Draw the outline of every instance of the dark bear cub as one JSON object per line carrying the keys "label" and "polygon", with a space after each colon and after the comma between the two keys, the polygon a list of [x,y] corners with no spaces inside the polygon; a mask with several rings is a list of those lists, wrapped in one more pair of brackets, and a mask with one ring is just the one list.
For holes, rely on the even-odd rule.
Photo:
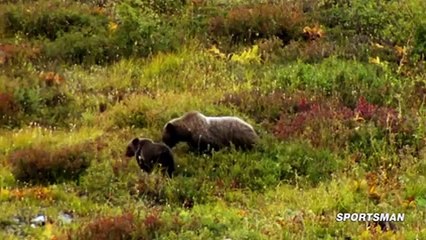
{"label": "dark bear cub", "polygon": [[226,147],[235,146],[236,149],[245,150],[250,150],[255,146],[259,139],[257,134],[251,125],[239,118],[234,116],[220,116],[218,117],[206,116],[201,113],[196,111],[186,113],[181,117],[173,119],[167,123],[164,127],[162,135],[162,141],[171,148],[180,142],[186,142],[193,151],[200,153],[205,153],[209,154],[212,150],[216,151]]}
{"label": "dark bear cub", "polygon": [[162,143],[154,143],[152,140],[144,138],[134,138],[128,145],[126,149],[126,156],[131,157],[135,156],[138,164],[141,169],[148,173],[151,173],[156,165],[158,165],[163,173],[167,173],[170,178],[175,170],[175,163],[173,154],[170,148],[166,145]]}

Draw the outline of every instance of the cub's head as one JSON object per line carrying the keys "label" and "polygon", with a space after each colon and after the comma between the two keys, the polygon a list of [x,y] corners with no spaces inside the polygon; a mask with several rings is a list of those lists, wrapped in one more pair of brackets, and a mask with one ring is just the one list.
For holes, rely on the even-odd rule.
{"label": "cub's head", "polygon": [[177,143],[181,142],[190,141],[191,137],[191,133],[188,128],[187,130],[186,128],[179,125],[174,122],[168,122],[165,126],[163,130],[162,138],[162,142],[166,144],[168,147],[173,148]]}
{"label": "cub's head", "polygon": [[139,138],[135,138],[131,141],[130,141],[126,148],[126,151],[125,156],[128,157],[133,157],[135,155],[137,148],[138,150],[140,140]]}
{"label": "cub's head", "polygon": [[135,138],[127,145],[126,150],[125,156],[130,157],[131,157],[135,156],[137,150],[145,144],[148,143],[153,142],[149,139],[142,138],[142,139],[139,138]]}

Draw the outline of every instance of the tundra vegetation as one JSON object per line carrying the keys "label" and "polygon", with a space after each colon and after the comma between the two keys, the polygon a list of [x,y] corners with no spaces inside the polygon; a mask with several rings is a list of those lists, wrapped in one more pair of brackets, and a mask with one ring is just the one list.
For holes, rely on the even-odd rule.
{"label": "tundra vegetation", "polygon": [[[426,2],[422,0],[289,0],[285,1],[131,0],[33,0],[3,0],[0,6],[0,239],[417,239],[426,239],[426,68]],[[208,115],[236,115],[254,126],[261,138],[258,148],[252,151],[221,150],[208,157],[190,153],[183,143],[175,148],[176,170],[172,179],[155,172],[149,175],[141,171],[134,158],[125,158],[124,151],[129,140],[137,136],[158,139],[166,122],[192,109]],[[397,223],[398,231],[383,231],[375,225],[357,222],[335,222],[337,212],[374,212],[405,213],[405,221]],[[43,226],[30,227],[29,221],[39,213],[48,218]],[[63,211],[72,216],[71,221],[63,221]]]}

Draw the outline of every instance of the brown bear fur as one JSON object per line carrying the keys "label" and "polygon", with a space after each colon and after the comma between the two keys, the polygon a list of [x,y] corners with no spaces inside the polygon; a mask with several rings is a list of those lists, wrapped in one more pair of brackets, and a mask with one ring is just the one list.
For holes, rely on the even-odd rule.
{"label": "brown bear fur", "polygon": [[213,150],[217,151],[218,150],[225,147],[235,146],[236,149],[249,150],[253,148],[259,138],[252,126],[241,119],[233,116],[209,117],[205,116],[199,112],[195,111],[191,111],[178,118],[173,119],[166,124],[163,130],[162,141],[171,148],[180,142],[186,142],[192,150],[201,153],[209,153]]}
{"label": "brown bear fur", "polygon": [[162,143],[154,143],[152,140],[144,138],[134,138],[128,145],[126,149],[126,156],[131,157],[135,156],[138,164],[141,169],[148,173],[151,173],[156,165],[158,164],[163,172],[163,174],[165,170],[171,178],[175,168],[175,162],[173,154],[170,148],[166,145]]}

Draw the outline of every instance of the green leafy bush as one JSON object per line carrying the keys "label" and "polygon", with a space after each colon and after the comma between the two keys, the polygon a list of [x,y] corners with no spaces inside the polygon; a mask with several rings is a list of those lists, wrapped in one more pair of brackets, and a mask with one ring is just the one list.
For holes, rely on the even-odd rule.
{"label": "green leafy bush", "polygon": [[287,156],[284,160],[287,160],[287,164],[291,165],[291,171],[281,173],[281,178],[288,179],[293,179],[294,182],[296,176],[305,176],[310,183],[317,184],[324,181],[329,180],[332,176],[342,165],[336,157],[329,151],[325,149],[317,149],[305,146],[301,144],[295,144],[289,146]]}
{"label": "green leafy bush", "polygon": [[210,198],[212,191],[212,183],[201,177],[200,179],[189,177],[181,176],[177,176],[168,184],[164,190],[165,195],[168,203],[172,203],[185,208],[192,208],[196,204],[203,204],[207,202]]}
{"label": "green leafy bush", "polygon": [[[338,171],[342,166],[342,165],[333,153],[326,149],[322,149],[314,148],[305,142],[295,142],[277,143],[265,145],[263,147],[263,156],[255,159],[261,159],[255,164],[260,164],[261,168],[250,169],[251,167],[247,166],[241,169],[248,169],[248,174],[243,176],[249,179],[244,179],[243,183],[255,184],[259,187],[265,188],[269,186],[273,186],[282,181],[293,183],[300,180],[300,176],[308,185],[315,185],[321,182],[329,180],[334,172]],[[263,185],[258,185],[259,183],[263,183]]]}
{"label": "green leafy bush", "polygon": [[178,13],[183,10],[187,2],[187,0],[142,0],[147,6],[156,12],[162,14],[174,14]]}
{"label": "green leafy bush", "polygon": [[[106,29],[108,22],[106,15],[96,14],[91,14],[88,10],[84,11],[79,7],[71,5],[72,6],[64,6],[56,8],[52,5],[40,4],[42,5],[35,5],[26,10],[21,6],[10,7],[4,14],[5,28],[6,33],[11,34],[21,33],[30,38],[46,38],[52,40],[54,40],[63,34],[73,31],[78,31],[82,29],[90,29],[91,32],[95,32],[101,29]],[[48,9],[43,9],[44,6]]]}
{"label": "green leafy bush", "polygon": [[[83,176],[79,180],[79,185],[81,190],[81,194],[87,195],[92,201],[102,203],[107,201],[113,203],[120,203],[121,197],[124,196],[128,196],[129,193],[127,184],[135,181],[136,176],[132,172],[123,170],[126,166],[117,166],[117,162],[112,162],[104,159],[103,161],[92,163]],[[130,163],[128,166],[134,166],[132,169],[138,172],[139,168],[134,161],[134,165]]]}
{"label": "green leafy bush", "polygon": [[103,64],[112,62],[121,58],[134,57],[145,57],[157,52],[171,51],[177,49],[179,43],[175,23],[161,20],[160,15],[153,10],[145,3],[138,1],[129,1],[118,3],[116,18],[108,24],[108,22],[92,23],[99,25],[95,28],[90,25],[83,25],[79,28],[73,28],[57,36],[54,41],[46,43],[43,51],[49,60],[59,60],[65,62],[89,65],[94,64]]}
{"label": "green leafy bush", "polygon": [[421,23],[423,24],[419,24],[416,29],[414,39],[414,51],[417,55],[418,54],[424,59],[426,55],[426,23]]}
{"label": "green leafy bush", "polygon": [[167,21],[163,21],[158,14],[138,1],[125,1],[117,6],[117,18],[119,25],[113,36],[115,44],[118,46],[119,50],[118,54],[121,56],[147,56],[155,52],[164,51],[168,51],[176,49],[178,43],[177,41],[175,28],[169,26]]}
{"label": "green leafy bush", "polygon": [[338,4],[332,7],[327,7],[328,15],[324,15],[322,16],[325,23],[330,27],[343,26],[347,29],[353,30],[357,33],[377,36],[381,29],[382,29],[387,25],[390,20],[388,13],[384,9],[386,3],[377,1],[360,0],[356,0],[349,3]]}
{"label": "green leafy bush", "polygon": [[43,49],[46,58],[50,60],[58,60],[62,62],[67,62],[71,63],[88,65],[109,63],[117,59],[116,53],[118,48],[104,32],[94,33],[77,31],[75,32],[71,32],[65,33],[60,36],[54,41],[46,43]]}
{"label": "green leafy bush", "polygon": [[318,12],[319,20],[328,27],[338,29],[335,33],[342,36],[355,35],[367,36],[370,40],[401,45],[405,45],[410,40],[411,34],[417,27],[419,22],[424,18],[424,12],[426,8],[426,4],[422,1],[417,0],[407,1],[379,1],[357,0],[351,1],[325,1],[319,4]]}
{"label": "green leafy bush", "polygon": [[192,208],[196,204],[203,204],[207,201],[211,192],[211,187],[212,183],[185,176],[176,176],[171,180],[160,174],[143,174],[135,181],[130,184],[130,194],[146,201],[150,204],[168,204],[188,208]]}
{"label": "green leafy bush", "polygon": [[164,204],[167,200],[165,194],[165,188],[167,184],[167,180],[160,174],[145,174],[141,176],[135,181],[130,183],[129,188],[130,194],[139,198],[142,198],[150,202],[158,204]]}
{"label": "green leafy bush", "polygon": [[25,87],[19,89],[14,92],[14,95],[16,102],[20,107],[20,113],[23,115],[21,123],[35,122],[44,126],[67,126],[71,123],[75,123],[81,113],[82,108],[79,108],[74,98],[70,94],[65,92],[59,88],[53,88]]}
{"label": "green leafy bush", "polygon": [[[295,181],[296,173],[306,179],[306,183],[315,185],[320,181],[325,181],[330,177],[330,173],[337,171],[339,167],[338,161],[329,150],[319,150],[306,143],[289,143],[283,144],[275,139],[271,139],[265,136],[256,151],[244,153],[231,150],[225,150],[217,152],[209,159],[199,158],[195,161],[190,159],[183,158],[179,158],[179,166],[176,172],[176,176],[192,177],[201,175],[202,179],[190,181],[182,182],[182,186],[171,185],[177,189],[188,189],[189,196],[197,196],[197,199],[209,200],[208,196],[212,194],[219,196],[229,189],[239,188],[248,189],[255,191],[262,191],[283,181],[291,183]],[[198,189],[198,193],[192,190]],[[186,184],[188,188],[184,187]]]}
{"label": "green leafy bush", "polygon": [[359,97],[363,96],[369,101],[375,104],[383,105],[396,104],[394,96],[401,91],[400,87],[403,78],[392,75],[390,69],[384,68],[370,64],[366,64],[351,60],[343,60],[333,57],[324,60],[317,64],[294,63],[278,69],[271,71],[272,76],[272,81],[276,81],[279,88],[287,89],[308,90],[321,95],[340,97],[344,105],[351,107],[355,107]]}

